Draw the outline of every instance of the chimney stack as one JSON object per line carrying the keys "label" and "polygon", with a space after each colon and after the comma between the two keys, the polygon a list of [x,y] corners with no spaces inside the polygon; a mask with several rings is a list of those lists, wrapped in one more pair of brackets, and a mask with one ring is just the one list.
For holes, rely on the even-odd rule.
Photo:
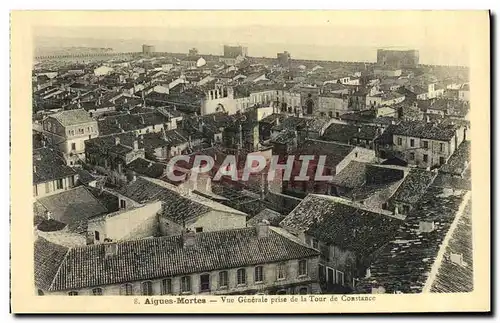
{"label": "chimney stack", "polygon": [[138,141],[136,140],[134,140],[133,145],[134,152],[135,150],[136,152],[139,148],[138,145]]}
{"label": "chimney stack", "polygon": [[264,238],[269,236],[269,228],[270,224],[268,220],[264,219],[261,222],[257,223],[256,229],[257,233],[257,237],[260,239],[260,238]]}
{"label": "chimney stack", "polygon": [[120,138],[119,137],[115,137],[115,144],[116,146],[120,144]]}
{"label": "chimney stack", "polygon": [[190,247],[195,245],[195,243],[196,233],[193,231],[188,229],[183,235],[182,237],[183,239],[183,246],[186,247]]}
{"label": "chimney stack", "polygon": [[118,246],[117,243],[111,242],[109,243],[105,243],[104,246],[105,254],[105,258],[107,259],[111,257],[116,255],[118,250]]}

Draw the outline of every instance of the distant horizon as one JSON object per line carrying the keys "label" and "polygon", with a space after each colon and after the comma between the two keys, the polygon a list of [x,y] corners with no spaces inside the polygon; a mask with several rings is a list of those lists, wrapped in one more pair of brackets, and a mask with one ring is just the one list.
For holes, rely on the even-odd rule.
{"label": "distant horizon", "polygon": [[275,58],[278,52],[288,51],[293,59],[339,61],[376,62],[377,49],[396,48],[414,49],[419,51],[419,64],[461,66],[469,66],[468,46],[459,39],[453,42],[443,41],[441,37],[442,29],[433,29],[430,34],[428,28],[403,25],[397,25],[397,33],[394,33],[394,27],[380,26],[369,28],[352,25],[348,26],[316,26],[306,25],[288,26],[252,25],[232,27],[192,27],[186,23],[187,27],[176,26],[168,27],[108,27],[91,26],[71,27],[40,26],[34,30],[34,44],[37,52],[46,47],[84,47],[111,48],[117,52],[140,52],[143,44],[153,45],[158,52],[187,53],[189,49],[195,47],[203,54],[223,55],[223,45],[239,45],[248,47],[248,56]]}

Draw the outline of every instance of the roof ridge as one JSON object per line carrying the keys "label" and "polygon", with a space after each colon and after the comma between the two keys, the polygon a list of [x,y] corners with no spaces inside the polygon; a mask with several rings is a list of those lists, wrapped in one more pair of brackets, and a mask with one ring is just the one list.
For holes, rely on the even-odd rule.
{"label": "roof ridge", "polygon": [[[57,244],[59,246],[63,247],[67,249],[63,259],[59,265],[55,274],[52,279],[50,284],[48,288],[49,291],[52,290],[54,283],[60,272],[62,267],[65,263],[72,248],[70,247],[65,246]],[[55,244],[55,243],[48,240],[42,237],[44,240],[50,243]]]}

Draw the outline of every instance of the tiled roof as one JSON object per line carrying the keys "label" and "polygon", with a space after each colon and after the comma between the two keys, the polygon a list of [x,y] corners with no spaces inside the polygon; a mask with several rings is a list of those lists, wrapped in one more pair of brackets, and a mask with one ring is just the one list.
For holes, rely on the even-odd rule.
{"label": "tiled roof", "polygon": [[247,226],[252,226],[256,225],[263,220],[265,220],[269,221],[270,225],[275,226],[279,226],[279,223],[283,220],[285,216],[277,212],[267,208],[265,208],[260,212],[253,217],[247,222]]}
{"label": "tiled roof", "polygon": [[71,224],[84,221],[90,217],[99,214],[107,212],[107,210],[84,186],[78,186],[78,187],[56,194],[43,197],[38,200],[46,209],[52,213],[52,218],[66,224]]}
{"label": "tiled roof", "polygon": [[416,203],[424,194],[429,186],[432,182],[436,176],[436,173],[420,169],[415,168],[410,170],[409,174],[405,178],[403,182],[394,194],[391,199],[395,201],[412,204]]}
{"label": "tiled roof", "polygon": [[359,187],[363,185],[366,180],[365,171],[368,164],[352,160],[349,164],[341,170],[341,172],[335,175],[332,180],[332,184],[343,187],[352,188]]}
{"label": "tiled roof", "polygon": [[445,125],[434,123],[428,123],[417,121],[403,121],[397,125],[392,129],[392,133],[395,135],[407,136],[425,139],[430,139],[434,140],[447,141],[451,140],[455,136],[455,132],[459,126],[450,124],[449,125]]}
{"label": "tiled roof", "polygon": [[78,174],[78,181],[83,184],[87,184],[91,182],[96,180],[96,177],[95,177],[85,169],[77,168],[76,171]]}
{"label": "tiled roof", "polygon": [[307,140],[298,147],[294,153],[296,155],[309,155],[318,156],[325,155],[326,157],[325,166],[332,168],[336,167],[336,166],[350,154],[355,147],[353,146],[331,142],[316,140]]}
{"label": "tiled roof", "polygon": [[[430,272],[436,260],[444,239],[464,200],[471,197],[466,191],[449,189],[435,186],[431,186],[418,203],[415,208],[407,217],[394,238],[376,257],[371,266],[371,277],[363,280],[358,284],[361,291],[370,293],[372,287],[383,287],[388,294],[398,291],[404,293],[421,293],[426,283]],[[434,228],[429,232],[419,231],[421,223],[434,223]]]}
{"label": "tiled roof", "polygon": [[127,165],[127,169],[133,170],[137,173],[148,177],[157,178],[161,177],[163,175],[167,165],[152,161],[142,158],[136,158],[131,162]]}
{"label": "tiled roof", "polygon": [[63,126],[68,126],[86,123],[92,122],[95,120],[90,117],[88,112],[83,109],[78,109],[76,110],[69,110],[63,111],[50,115],[50,117],[52,117],[59,121]]}
{"label": "tiled roof", "polygon": [[[440,267],[430,290],[432,292],[458,293],[462,292],[472,292],[474,283],[473,270],[472,234],[471,207],[471,202],[469,202],[453,233],[446,249],[445,254]],[[459,264],[451,260],[452,254],[461,255],[464,263]]]}
{"label": "tiled roof", "polygon": [[101,135],[105,135],[121,133],[124,131],[126,132],[134,130],[142,129],[150,126],[164,124],[168,122],[168,118],[160,113],[158,112],[149,112],[151,113],[131,114],[125,114],[110,116],[105,118],[98,121],[99,131]]}
{"label": "tiled roof", "polygon": [[33,184],[38,184],[56,180],[77,174],[75,170],[65,164],[64,160],[54,151],[50,148],[46,147],[45,148],[41,148],[33,150],[33,163],[34,167],[33,174]]}
{"label": "tiled roof", "polygon": [[310,194],[279,224],[283,227],[305,232],[310,235],[328,244],[334,245],[345,250],[349,250],[353,251],[359,255],[368,255],[380,248],[393,238],[402,221],[387,215],[377,213],[357,207],[342,199],[331,196]]}
{"label": "tiled roof", "polygon": [[122,188],[117,192],[135,201],[142,203],[148,201],[160,200],[165,202],[162,216],[170,218],[178,223],[182,223],[185,220],[193,218],[214,210],[240,215],[244,216],[246,214],[193,193],[185,192],[173,185],[162,181],[149,178],[139,177],[135,180]]}
{"label": "tiled roof", "polygon": [[447,163],[442,166],[439,170],[440,172],[449,174],[454,175],[461,176],[470,166],[470,158],[471,146],[469,141],[463,141],[448,160]]}
{"label": "tiled roof", "polygon": [[351,143],[352,138],[358,138],[368,140],[374,140],[378,135],[378,128],[374,126],[365,125],[355,126],[357,125],[344,124],[332,123],[325,131],[322,137],[322,140],[342,142],[343,143]]}
{"label": "tiled roof", "polygon": [[182,236],[177,236],[143,239],[118,243],[116,254],[105,258],[105,244],[92,245],[72,248],[63,248],[40,238],[35,242],[35,282],[38,287],[50,291],[67,290],[168,277],[261,264],[313,257],[318,255],[317,251],[300,243],[284,234],[278,229],[270,228],[268,237],[258,238],[255,227],[202,233],[196,234],[194,246],[182,247]]}

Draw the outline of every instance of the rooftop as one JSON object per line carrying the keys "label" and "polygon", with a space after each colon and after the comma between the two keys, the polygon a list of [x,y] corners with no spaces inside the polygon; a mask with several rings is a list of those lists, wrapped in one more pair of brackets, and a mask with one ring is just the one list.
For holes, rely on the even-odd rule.
{"label": "rooftop", "polygon": [[295,231],[301,231],[325,243],[336,246],[345,250],[349,250],[353,251],[359,255],[368,255],[380,248],[393,238],[402,221],[387,215],[373,212],[359,207],[343,199],[331,196],[323,195],[309,194],[279,225],[283,227]]}
{"label": "rooftop", "polygon": [[63,111],[50,115],[50,117],[54,118],[64,126],[69,126],[81,124],[88,123],[96,121],[90,117],[88,112],[83,109],[78,109],[76,110],[67,110]]}
{"label": "rooftop", "polygon": [[55,194],[40,198],[38,201],[47,211],[51,212],[53,219],[69,225],[84,221],[85,221],[90,217],[108,212],[108,211],[84,186],[78,186],[78,187]]}
{"label": "rooftop", "polygon": [[281,229],[270,227],[269,236],[258,238],[255,227],[200,233],[196,234],[193,246],[183,247],[182,236],[161,237],[116,243],[116,254],[105,257],[106,244],[101,244],[69,248],[52,243],[40,237],[35,243],[35,285],[42,289],[52,291],[76,289],[168,277],[269,263],[319,256],[317,251],[304,245]]}
{"label": "rooftop", "polygon": [[48,147],[43,147],[45,148],[34,149],[32,157],[34,169],[33,170],[33,184],[39,184],[64,178],[69,176],[73,176],[78,173],[72,168],[66,165],[65,162],[55,151]]}
{"label": "rooftop", "polygon": [[372,287],[383,287],[386,293],[392,293],[398,291],[404,293],[421,293],[427,285],[431,270],[436,261],[440,262],[438,255],[441,248],[446,247],[447,242],[443,241],[457,216],[463,212],[464,208],[470,199],[470,192],[463,190],[431,186],[420,200],[414,209],[408,216],[397,232],[396,236],[390,242],[377,256],[371,266],[371,277],[360,282],[360,288],[369,293]]}

